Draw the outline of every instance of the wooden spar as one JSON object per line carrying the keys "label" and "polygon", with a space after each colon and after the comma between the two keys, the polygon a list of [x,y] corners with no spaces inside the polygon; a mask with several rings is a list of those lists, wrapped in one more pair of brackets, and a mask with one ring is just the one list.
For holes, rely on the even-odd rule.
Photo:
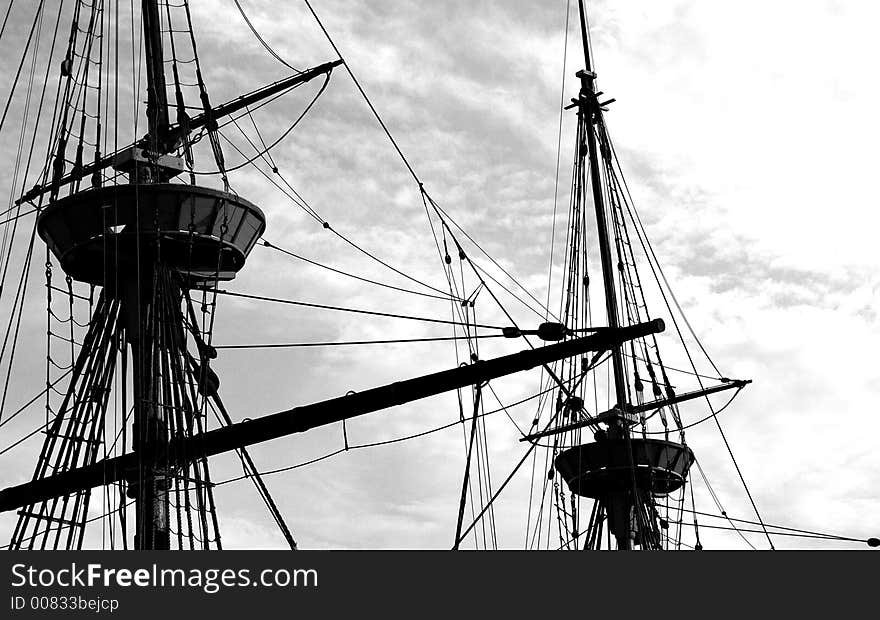
{"label": "wooden spar", "polygon": [[[329,73],[337,66],[343,63],[342,59],[322,64],[298,74],[278,81],[218,106],[212,107],[210,114],[202,113],[189,120],[188,127],[190,131],[206,126],[211,119],[215,120],[232,114],[300,84],[306,83],[316,77]],[[68,185],[114,165],[121,154],[129,150],[134,145],[129,145],[112,154],[106,156],[96,162],[84,165],[78,170],[67,175],[58,180],[57,187]],[[36,186],[14,202],[16,206],[36,199],[51,190],[53,183]],[[168,126],[167,133],[172,134],[179,133],[182,128],[176,124]]]}
{"label": "wooden spar", "polygon": [[[178,466],[186,462],[319,427],[471,385],[480,384],[499,377],[523,371],[561,359],[593,351],[608,350],[626,341],[660,332],[665,328],[662,320],[656,320],[616,329],[605,329],[592,335],[443,371],[292,409],[223,427],[173,442],[163,453],[170,455],[167,467]],[[0,512],[18,509],[42,501],[64,496],[79,490],[118,482],[137,472],[147,455],[129,453],[81,468],[59,473],[0,491]]]}
{"label": "wooden spar", "polygon": [[[589,41],[583,0],[579,0],[579,11],[582,39],[585,61],[585,70],[577,74],[581,81],[581,88],[578,101],[580,121],[583,125],[587,143],[587,151],[598,237],[608,328],[618,328],[619,322],[615,279],[616,263],[613,261],[604,201],[602,179],[600,171],[594,122],[594,114],[598,113],[598,108],[595,89],[595,79],[589,49]],[[615,391],[618,406],[623,407],[628,403],[626,379],[620,346],[611,349]],[[583,158],[582,150],[578,149],[579,157]]]}
{"label": "wooden spar", "polygon": [[[134,401],[132,434],[134,454],[140,455],[153,454],[153,446],[167,445],[166,434],[156,403],[152,357],[153,341],[150,320],[150,294],[141,290],[142,279],[150,282],[154,279],[148,275],[147,266],[138,259],[134,276],[125,280],[125,292],[122,296],[122,311],[126,318],[126,337],[131,348],[134,365],[132,379]],[[167,464],[150,458],[139,470],[136,484],[131,485],[131,495],[135,501],[136,524],[134,542],[136,549],[169,550],[169,534],[167,504]],[[147,105],[148,133],[145,140],[150,151],[158,151],[168,131],[169,122],[162,35],[158,0],[142,0],[142,12],[147,80]]]}
{"label": "wooden spar", "polygon": [[[735,388],[741,389],[752,382],[750,380],[733,380],[723,384],[675,395],[674,397],[655,400],[638,405],[631,405],[626,408],[626,413],[633,414],[649,411],[670,405],[695,399]],[[560,426],[556,428],[525,436],[519,440],[523,442],[532,441],[548,436],[559,434],[588,426],[593,426],[603,423],[607,423],[613,418],[622,418],[620,410],[614,409],[599,414],[591,418]]]}

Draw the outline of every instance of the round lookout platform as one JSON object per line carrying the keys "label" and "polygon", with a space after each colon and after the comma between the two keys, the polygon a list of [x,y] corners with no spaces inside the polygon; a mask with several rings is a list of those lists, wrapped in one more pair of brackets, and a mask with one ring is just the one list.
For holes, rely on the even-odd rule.
{"label": "round lookout platform", "polygon": [[117,278],[130,278],[137,268],[147,266],[157,261],[182,275],[192,284],[216,280],[231,280],[244,265],[246,257],[265,228],[265,216],[259,208],[234,194],[214,189],[181,184],[124,184],[83,191],[55,201],[38,216],[38,231],[66,272],[75,280],[111,288]]}
{"label": "round lookout platform", "polygon": [[592,498],[603,498],[632,488],[634,474],[637,487],[654,495],[665,495],[678,489],[684,484],[688,471],[694,460],[693,452],[687,446],[663,440],[631,438],[630,442],[632,450],[632,458],[625,440],[605,440],[569,448],[558,455],[554,463],[556,469],[566,481],[572,493]]}

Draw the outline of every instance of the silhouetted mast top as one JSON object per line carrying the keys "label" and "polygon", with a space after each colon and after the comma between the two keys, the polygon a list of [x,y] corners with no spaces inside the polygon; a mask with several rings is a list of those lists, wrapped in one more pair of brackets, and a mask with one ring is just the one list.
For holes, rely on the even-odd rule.
{"label": "silhouetted mast top", "polygon": [[[581,88],[579,96],[579,115],[585,127],[592,190],[595,209],[608,327],[619,328],[619,322],[614,270],[602,186],[602,182],[598,159],[595,129],[595,116],[599,111],[595,82],[596,75],[593,71],[590,54],[589,35],[584,4],[583,0],[579,0],[579,15],[586,70],[577,73],[581,80]],[[623,411],[628,403],[626,379],[624,371],[621,349],[618,345],[612,349],[612,363],[617,404]],[[578,156],[583,156],[580,148]]]}

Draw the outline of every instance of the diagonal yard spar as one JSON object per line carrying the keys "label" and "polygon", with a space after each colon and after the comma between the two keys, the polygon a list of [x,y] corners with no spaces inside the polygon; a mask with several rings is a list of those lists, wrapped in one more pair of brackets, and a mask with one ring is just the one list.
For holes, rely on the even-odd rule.
{"label": "diagonal yard spar", "polygon": [[537,367],[567,357],[590,351],[607,351],[631,339],[661,332],[665,327],[660,319],[637,325],[602,330],[596,334],[419,377],[250,420],[171,441],[166,449],[146,454],[131,453],[40,479],[0,491],[0,511],[12,510],[37,502],[51,500],[92,487],[128,479],[145,460],[160,463],[165,467],[177,467],[200,459],[373,412],[471,385],[482,384],[496,378]]}

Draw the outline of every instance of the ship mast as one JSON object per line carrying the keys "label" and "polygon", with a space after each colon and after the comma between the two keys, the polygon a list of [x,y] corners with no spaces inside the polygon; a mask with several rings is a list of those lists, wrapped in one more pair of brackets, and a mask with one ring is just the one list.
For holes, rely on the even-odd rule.
{"label": "ship mast", "polygon": [[[588,160],[592,193],[595,210],[607,321],[609,327],[616,330],[619,326],[615,278],[597,147],[596,131],[599,109],[595,84],[596,74],[593,69],[584,0],[578,0],[582,44],[586,69],[577,73],[582,83],[578,99],[578,114],[579,124],[586,139],[586,155]],[[631,496],[629,488],[620,488],[606,495],[605,501],[619,549],[626,550],[631,549],[631,512],[635,498]],[[627,405],[627,389],[622,357],[621,346],[611,348],[612,370],[616,403],[615,409],[625,412]],[[613,435],[623,435],[631,465],[632,459],[629,426],[615,418],[610,418],[609,429]],[[578,148],[581,166],[583,161],[583,149]]]}
{"label": "ship mast", "polygon": [[[648,549],[661,548],[660,518],[655,514],[654,497],[665,496],[684,485],[694,455],[685,445],[633,436],[631,425],[636,421],[634,408],[630,402],[627,376],[624,368],[622,342],[609,348],[613,381],[613,408],[605,413],[559,426],[551,431],[528,436],[531,441],[549,434],[556,436],[590,425],[597,426],[594,442],[581,443],[580,435],[573,435],[575,445],[558,453],[553,463],[574,495],[595,499],[592,516],[586,531],[585,548],[599,548],[603,523],[607,522],[608,532],[615,537],[617,550],[630,550],[635,545]],[[602,275],[607,325],[612,332],[620,329],[622,320],[619,312],[616,278],[624,263],[618,247],[618,261],[614,261],[605,196],[611,180],[603,178],[602,166],[607,166],[610,154],[602,116],[603,104],[599,103],[592,61],[584,0],[577,0],[585,68],[576,74],[580,81],[579,95],[571,107],[577,109],[578,126],[572,204],[586,205],[587,183],[591,186]],[[571,503],[571,535],[577,540],[579,534],[575,505]],[[586,255],[570,259],[576,264],[586,264]],[[572,252],[587,252],[577,241],[572,247]],[[666,402],[658,401],[654,403],[660,407],[671,403],[671,392]],[[619,231],[615,220],[615,242],[619,243]],[[627,284],[621,272],[621,285],[625,294]],[[627,304],[627,320],[632,321],[631,308]],[[600,422],[607,425],[607,431],[597,427]],[[613,196],[609,193],[610,207],[614,207]],[[584,275],[584,287],[588,286],[588,276]],[[581,402],[570,408],[583,408]],[[636,374],[636,392],[640,389]]]}
{"label": "ship mast", "polygon": [[[73,96],[88,80],[88,68],[98,72],[106,46],[94,46],[95,24],[104,23],[101,4],[92,4],[86,42],[71,37],[65,59],[79,59],[80,66],[61,65],[66,86],[56,104],[62,121],[51,157],[54,161],[52,181],[42,180],[18,200],[18,204],[40,200],[49,193],[48,205],[38,208],[37,230],[72,282],[85,283],[101,289],[62,401],[50,423],[34,476],[34,481],[96,465],[108,411],[109,395],[116,388],[127,410],[129,384],[132,391],[131,452],[116,481],[135,506],[134,548],[168,550],[172,530],[179,548],[222,548],[206,455],[180,460],[181,442],[205,431],[207,406],[224,411],[218,395],[219,381],[208,365],[217,353],[209,346],[214,304],[202,303],[203,321],[196,320],[189,291],[235,278],[266,226],[261,209],[229,190],[216,135],[218,119],[284,93],[321,75],[327,81],[340,59],[292,75],[219,106],[210,105],[197,61],[192,71],[198,84],[182,85],[174,45],[174,33],[192,32],[187,3],[173,7],[158,0],[140,2],[146,69],[147,135],[104,157],[96,147],[93,163],[85,164],[81,155],[88,141],[86,130],[92,117],[100,134],[102,92],[94,92],[91,113],[85,95]],[[91,487],[79,486],[46,501],[27,495],[10,545],[15,548],[79,547],[83,544]],[[194,166],[187,136],[196,128],[206,129],[225,191],[195,185],[194,174],[188,184],[169,182]],[[235,448],[253,475],[256,486],[292,549],[297,546],[243,445]],[[191,119],[185,114],[182,86],[198,87],[203,113]],[[71,134],[79,142],[75,164],[65,175],[66,147]],[[176,124],[169,121],[167,86],[175,88],[178,112]],[[185,28],[174,28],[171,8],[186,11]],[[174,82],[167,80],[164,44],[169,42]],[[57,523],[65,524],[67,540],[48,534]],[[123,513],[121,527],[124,549],[128,530]],[[80,181],[92,175],[92,186],[80,189]],[[127,417],[123,418],[122,447],[124,452]],[[120,358],[122,382],[114,378]],[[71,30],[81,32],[76,15]],[[190,36],[193,56],[197,59],[194,37]]]}
{"label": "ship mast", "polygon": [[[636,262],[622,220],[620,186],[602,112],[610,101],[598,103],[584,0],[578,1],[584,64],[578,98],[567,108],[578,111],[568,284],[564,320],[543,325],[536,332],[542,339],[564,341],[233,424],[218,396],[219,380],[208,365],[218,352],[210,345],[218,282],[232,280],[243,267],[267,223],[260,209],[230,189],[218,139],[218,121],[334,70],[341,58],[295,74],[218,106],[210,105],[197,56],[187,3],[175,5],[157,0],[141,0],[145,52],[147,134],[103,157],[99,147],[91,164],[81,160],[89,111],[71,93],[88,82],[92,43],[79,43],[72,36],[65,59],[80,58],[85,67],[80,73],[62,64],[62,76],[69,82],[56,111],[63,111],[50,182],[45,177],[15,203],[39,201],[36,229],[68,277],[72,345],[73,341],[73,281],[101,288],[76,359],[71,349],[71,379],[51,422],[32,482],[0,490],[0,511],[22,509],[10,547],[81,548],[93,489],[118,484],[135,506],[137,549],[168,549],[177,535],[177,548],[222,548],[207,457],[237,451],[292,549],[297,547],[247,451],[249,446],[564,360],[554,417],[522,439],[538,445],[537,440],[552,437],[553,466],[573,494],[568,499],[554,481],[559,519],[568,539],[563,546],[583,540],[585,549],[600,549],[604,523],[619,549],[661,549],[668,522],[659,516],[657,499],[680,491],[683,498],[692,456],[675,405],[747,383],[720,378],[722,385],[676,394],[666,375],[654,335],[664,329],[661,320],[650,320],[643,293],[639,304],[630,270]],[[607,325],[595,325],[591,313],[585,243],[591,193],[602,271]],[[224,190],[197,186],[189,137],[197,129],[192,145],[207,133]],[[584,405],[585,377],[610,358],[614,387],[608,389],[608,412],[591,414]],[[115,456],[98,457],[112,390],[122,396],[122,443]],[[189,33],[194,59],[195,84],[180,79],[174,33]],[[647,438],[645,414],[640,437],[635,429],[639,414],[660,413],[666,440]],[[198,88],[202,113],[190,119],[181,87]],[[655,399],[645,403],[638,362],[644,363],[654,390]],[[593,514],[581,532],[579,496],[593,499]],[[80,140],[74,167],[64,172],[70,135]],[[668,408],[681,434],[681,443],[670,442],[664,408]],[[125,522],[126,502],[118,502],[123,548],[131,528]],[[207,430],[207,406],[223,414],[218,428]],[[186,11],[186,30],[172,25],[172,7]],[[102,91],[95,93],[96,133],[100,136]],[[645,343],[650,337],[662,383],[653,370]],[[168,88],[174,89],[178,117],[170,120]],[[196,316],[192,291],[202,291],[202,320]],[[502,335],[515,338],[530,332],[504,327]],[[585,443],[580,430],[593,427],[595,441]],[[78,137],[66,115],[80,116]],[[174,177],[190,171],[190,183],[170,182]],[[556,337],[540,335],[545,325],[558,328]],[[93,186],[81,190],[79,181],[91,175]],[[90,36],[100,8],[93,3]],[[632,353],[628,378],[622,355]],[[643,359],[636,356],[633,341],[642,343]],[[51,263],[47,260],[47,290],[51,290]],[[132,429],[133,442],[126,444],[126,428]],[[505,482],[473,523],[489,508]]]}
{"label": "ship mast", "polygon": [[150,138],[154,141],[158,141],[167,131],[169,123],[168,106],[164,67],[164,60],[162,36],[158,0],[143,0],[142,5],[145,51],[147,86],[147,114]]}
{"label": "ship mast", "polygon": [[[579,120],[584,129],[586,140],[592,192],[595,209],[608,327],[619,328],[619,319],[613,262],[598,157],[595,125],[598,102],[595,87],[596,74],[593,70],[590,49],[584,1],[579,0],[579,16],[585,64],[585,70],[576,74],[581,80],[581,89],[579,95]],[[623,412],[627,403],[627,388],[621,350],[619,346],[611,350],[615,392],[618,408]],[[579,149],[579,157],[583,157],[583,151]]]}

